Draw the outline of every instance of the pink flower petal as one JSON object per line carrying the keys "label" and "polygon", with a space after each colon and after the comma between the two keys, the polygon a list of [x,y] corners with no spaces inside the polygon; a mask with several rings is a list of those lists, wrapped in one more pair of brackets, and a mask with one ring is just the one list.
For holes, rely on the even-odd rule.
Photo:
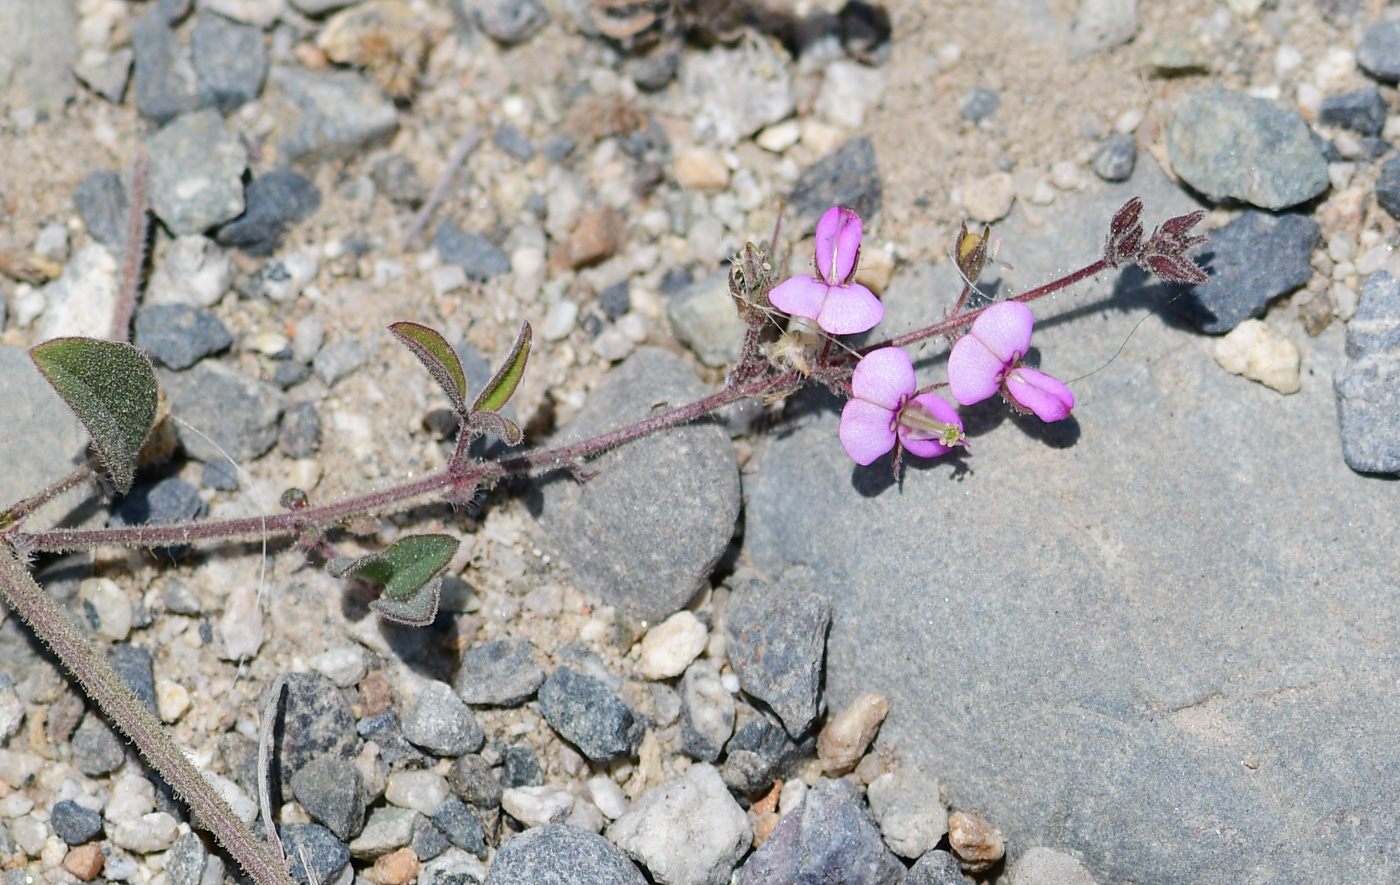
{"label": "pink flower petal", "polygon": [[818,274],[825,280],[834,285],[840,285],[848,279],[854,269],[863,233],[863,223],[854,211],[841,207],[832,207],[821,217],[816,229],[816,263]]}
{"label": "pink flower petal", "polygon": [[798,316],[817,320],[827,299],[828,292],[830,287],[808,275],[795,275],[770,291],[769,301],[780,310],[792,316]]}
{"label": "pink flower petal", "polygon": [[824,305],[816,318],[821,328],[832,334],[853,334],[870,330],[884,318],[885,308],[878,298],[867,288],[857,283],[844,286],[831,286]]}
{"label": "pink flower petal", "polygon": [[962,337],[954,344],[948,359],[947,371],[950,391],[955,400],[965,406],[986,400],[999,390],[1007,364],[989,350],[980,339],[970,334]]}
{"label": "pink flower petal", "polygon": [[1008,396],[1017,403],[1030,410],[1045,422],[1058,421],[1068,417],[1074,405],[1074,396],[1066,385],[1057,379],[1033,369],[1018,367],[1008,374],[1006,381],[1006,391]]}
{"label": "pink flower petal", "polygon": [[860,398],[852,398],[845,404],[840,421],[838,435],[844,449],[855,462],[864,466],[873,462],[893,448],[896,440],[896,434],[890,427],[893,417],[892,411]]}
{"label": "pink flower petal", "polygon": [[[916,456],[928,458],[938,457],[951,451],[952,447],[944,444],[940,438],[931,438],[903,424],[899,424],[896,429],[900,441],[905,449]],[[923,407],[939,422],[956,426],[961,433],[962,424],[961,417],[953,406],[940,397],[930,394],[926,394],[914,398],[910,402]]]}
{"label": "pink flower petal", "polygon": [[900,348],[889,347],[874,351],[863,357],[857,365],[852,376],[852,388],[854,396],[885,408],[892,413],[899,406],[901,398],[913,393],[918,387],[910,356]]}
{"label": "pink flower petal", "polygon": [[969,334],[981,340],[988,349],[1007,364],[1013,363],[1025,354],[1029,349],[1034,321],[1033,312],[1025,305],[1018,302],[1005,301],[993,304],[973,321]]}

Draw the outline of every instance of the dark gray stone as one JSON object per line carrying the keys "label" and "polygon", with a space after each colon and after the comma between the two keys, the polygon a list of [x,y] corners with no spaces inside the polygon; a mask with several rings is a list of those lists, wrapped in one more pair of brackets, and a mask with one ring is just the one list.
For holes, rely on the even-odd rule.
{"label": "dark gray stone", "polygon": [[120,174],[110,170],[100,170],[89,173],[75,189],[73,197],[75,205],[89,233],[99,242],[115,251],[123,247],[129,202]]}
{"label": "dark gray stone", "polygon": [[663,41],[659,46],[644,56],[635,56],[626,58],[623,65],[623,72],[632,79],[639,89],[647,91],[656,91],[665,87],[677,76],[685,45],[678,41]]}
{"label": "dark gray stone", "polygon": [[1394,157],[1381,165],[1380,174],[1375,185],[1377,201],[1392,217],[1400,218],[1400,157]]}
{"label": "dark gray stone", "polygon": [[992,116],[999,108],[1001,103],[1000,97],[995,91],[982,87],[974,87],[965,95],[961,110],[961,115],[963,119],[973,123],[977,123]]}
{"label": "dark gray stone", "polygon": [[179,835],[164,857],[164,870],[168,877],[171,885],[200,885],[208,855],[204,842],[198,833],[191,831]]}
{"label": "dark gray stone", "polygon": [[[281,705],[281,731],[277,734],[275,755],[282,783],[289,784],[295,773],[319,757],[330,755],[350,759],[358,750],[355,722],[346,699],[329,679],[316,673],[294,673],[288,675]],[[259,709],[265,709],[265,698],[260,698]]]}
{"label": "dark gray stone", "polygon": [[149,139],[150,163],[150,201],[152,210],[173,234],[180,235],[201,233],[244,212],[245,206],[242,177],[247,165],[247,148],[240,136],[228,130],[217,111],[203,110],[182,115],[170,121]]}
{"label": "dark gray stone", "polygon": [[559,164],[564,162],[574,150],[577,142],[570,136],[563,134],[556,134],[547,138],[544,143],[543,149],[546,159],[552,164]]}
{"label": "dark gray stone", "polygon": [[473,714],[446,683],[430,680],[424,686],[415,702],[403,716],[402,729],[405,738],[417,746],[440,756],[454,757],[480,749],[484,742],[484,730]]}
{"label": "dark gray stone", "polygon": [[607,762],[634,754],[642,736],[643,727],[627,706],[606,684],[595,678],[578,673],[567,667],[560,667],[553,672],[538,691],[540,712],[556,732],[576,746],[592,761]]}
{"label": "dark gray stone", "polygon": [[1262,315],[1270,301],[1305,284],[1312,277],[1311,255],[1320,238],[1320,226],[1309,217],[1299,214],[1274,215],[1256,211],[1247,211],[1224,227],[1210,233],[1208,242],[1196,252],[1211,278],[1208,282],[1198,285],[1173,305],[1175,310],[1192,321],[1201,331],[1212,333],[1228,332],[1247,319]]}
{"label": "dark gray stone", "polygon": [[[713,424],[698,423],[665,431],[617,448],[588,462],[591,478],[581,483],[561,471],[544,480],[541,522],[562,558],[571,564],[576,585],[649,620],[661,620],[683,606],[705,582],[732,538],[739,507],[739,478],[733,448],[725,432]],[[593,391],[575,420],[560,435],[559,443],[581,439],[649,417],[661,401],[676,406],[702,398],[707,390],[678,356],[646,346],[611,371]]]}
{"label": "dark gray stone", "polygon": [[734,591],[723,613],[728,658],[745,692],[771,706],[790,735],[797,737],[806,732],[820,711],[822,666],[826,636],[832,613],[830,603],[816,594],[775,588],[754,579]]}
{"label": "dark gray stone", "polygon": [[279,418],[285,407],[286,397],[278,389],[218,361],[203,361],[190,369],[179,373],[157,368],[158,381],[170,400],[172,414],[190,424],[191,428],[177,424],[177,433],[184,450],[196,460],[207,462],[231,459],[241,462],[251,460],[268,451],[276,442]]}
{"label": "dark gray stone", "polygon": [[233,344],[233,337],[216,315],[208,311],[181,304],[147,306],[138,312],[135,319],[135,345],[144,349],[156,360],[169,368],[179,370],[188,368],[204,357],[228,348]]}
{"label": "dark gray stone", "polygon": [[387,765],[414,768],[430,767],[434,762],[415,747],[403,736],[398,715],[395,711],[389,710],[375,716],[362,719],[357,724],[357,733],[361,736],[375,741],[380,747],[380,757]]}
{"label": "dark gray stone", "polygon": [[273,382],[283,389],[292,387],[308,379],[312,373],[311,366],[292,360],[281,360],[275,364]]}
{"label": "dark gray stone", "polygon": [[745,706],[741,709],[746,717],[726,747],[726,759],[721,771],[722,778],[731,791],[742,796],[755,794],[771,785],[778,770],[798,749],[781,725]]}
{"label": "dark gray stone", "polygon": [[631,306],[629,281],[624,280],[605,288],[597,294],[598,305],[609,320],[615,320],[627,313]]}
{"label": "dark gray stone", "polygon": [[[877,749],[897,754],[902,765],[938,774],[952,808],[977,809],[1016,845],[1071,845],[1100,880],[1159,885],[1197,880],[1202,869],[1223,880],[1362,881],[1390,876],[1389,833],[1351,823],[1391,807],[1393,790],[1377,773],[1391,764],[1394,743],[1373,725],[1398,716],[1397,663],[1375,639],[1400,621],[1393,576],[1400,573],[1400,485],[1357,474],[1343,462],[1331,378],[1344,359],[1341,328],[1302,340],[1307,367],[1300,392],[1285,397],[1221,371],[1198,334],[1152,316],[1175,292],[1127,268],[1033,305],[1042,369],[1070,382],[1079,403],[1075,421],[1055,426],[1014,418],[998,402],[963,410],[974,438],[968,473],[947,459],[905,471],[901,485],[892,485],[888,462],[856,469],[836,442],[837,413],[816,409],[770,438],[746,473],[746,551],[759,569],[812,587],[833,602],[824,697],[837,710],[867,691],[880,691],[890,704]],[[1002,226],[1001,293],[1022,292],[1099,255],[1109,218],[1131,195],[1142,195],[1148,228],[1194,207],[1189,197],[1144,162],[1129,183],[1060,197],[1035,226],[1017,209]],[[945,346],[932,343],[918,352],[921,383],[941,381]],[[933,322],[954,292],[914,291]],[[1290,809],[1344,807],[1357,817],[1298,818]]]}
{"label": "dark gray stone", "polygon": [[1383,129],[1388,110],[1387,103],[1376,87],[1368,87],[1323,98],[1318,121],[1325,125],[1336,126],[1356,131],[1364,135],[1377,136]]}
{"label": "dark gray stone", "polygon": [[205,12],[200,15],[191,35],[191,49],[196,79],[196,95],[199,106],[214,106],[222,113],[227,114],[258,97],[262,90],[268,69],[268,54],[262,28],[238,23],[211,12]]}
{"label": "dark gray stone", "polygon": [[286,229],[291,225],[311,216],[319,207],[321,199],[320,192],[309,178],[291,170],[273,170],[258,176],[246,188],[244,213],[220,228],[214,236],[220,245],[236,247],[247,254],[257,256],[271,255],[281,246]]}
{"label": "dark gray stone", "polygon": [[513,746],[506,749],[504,755],[502,777],[502,786],[507,789],[529,786],[539,786],[544,784],[544,773],[537,755],[532,749],[522,746]]}
{"label": "dark gray stone", "polygon": [[695,759],[706,762],[716,761],[733,732],[735,720],[735,705],[733,697],[720,681],[720,674],[714,663],[707,660],[698,660],[687,669],[680,683],[681,710],[680,717],[682,752]]}
{"label": "dark gray stone", "polygon": [[527,138],[520,133],[516,128],[508,124],[503,124],[493,133],[492,140],[495,146],[510,156],[523,163],[533,159],[536,151]]}
{"label": "dark gray stone", "polygon": [[158,124],[163,124],[183,113],[193,110],[196,106],[195,72],[186,52],[172,28],[157,6],[151,4],[132,26],[132,45],[134,52],[133,96],[137,107],[144,116]]}
{"label": "dark gray stone", "polygon": [[380,158],[372,165],[371,178],[377,191],[396,204],[417,208],[428,196],[428,188],[423,182],[414,164],[410,159],[398,154],[391,154]]}
{"label": "dark gray stone", "polygon": [[177,478],[168,478],[152,484],[140,484],[133,487],[117,506],[109,521],[111,526],[133,526],[149,524],[166,524],[189,521],[203,515],[207,508],[194,486]]}
{"label": "dark gray stone", "polygon": [[463,653],[455,684],[458,696],[469,705],[517,706],[533,695],[545,678],[545,674],[532,655],[529,642],[523,639],[507,639],[488,642],[474,647]]}
{"label": "dark gray stone", "polygon": [[495,40],[510,45],[521,43],[539,31],[550,20],[545,7],[537,0],[461,0],[482,30]]}
{"label": "dark gray stone", "polygon": [[73,96],[75,89],[71,69],[78,56],[77,17],[73,0],[0,0],[0,64],[0,108],[32,108],[53,113],[64,107]]}
{"label": "dark gray stone", "polygon": [[315,824],[280,824],[277,828],[283,842],[283,847],[289,862],[289,871],[292,878],[307,885],[315,885],[334,881],[350,862],[350,849],[345,843],[339,840],[326,828]]}
{"label": "dark gray stone", "polygon": [[468,754],[455,760],[449,771],[448,782],[455,795],[474,806],[489,809],[498,807],[503,790],[499,778],[487,760],[478,755]]}
{"label": "dark gray stone", "polygon": [[313,361],[313,368],[320,379],[328,386],[332,386],[365,365],[368,360],[368,356],[358,340],[353,338],[345,338],[337,341],[321,349]]}
{"label": "dark gray stone", "polygon": [[810,232],[821,215],[832,206],[842,206],[852,209],[868,221],[878,213],[882,205],[882,186],[873,146],[867,138],[861,137],[850,140],[803,171],[790,195],[788,204],[800,231]]}
{"label": "dark gray stone", "polygon": [[435,811],[432,817],[433,823],[452,845],[476,855],[480,859],[485,860],[488,854],[488,850],[484,828],[469,808],[458,799],[450,798]]}
{"label": "dark gray stone", "polygon": [[1115,133],[1106,138],[1095,153],[1091,164],[1095,174],[1105,181],[1114,182],[1126,181],[1131,177],[1136,164],[1137,150],[1135,139],[1131,134]]}
{"label": "dark gray stone", "polygon": [[862,0],[847,0],[839,10],[838,19],[839,34],[842,47],[850,56],[870,65],[882,64],[888,60],[891,50],[892,22],[888,11],[883,4],[866,2]]}
{"label": "dark gray stone", "polygon": [[1356,59],[1359,66],[1378,80],[1391,83],[1400,80],[1400,22],[1383,22],[1374,25],[1365,32],[1356,50]]}
{"label": "dark gray stone", "polygon": [[904,880],[905,868],[885,846],[877,829],[869,817],[857,787],[848,781],[823,779],[810,790],[801,806],[783,818],[771,835],[746,861],[735,877],[735,885],[767,885],[771,883],[789,883],[793,885],[821,885],[838,882],[848,885],[897,885]]}
{"label": "dark gray stone", "polygon": [[1313,143],[1308,126],[1297,112],[1276,103],[1222,87],[1210,87],[1183,95],[1167,131],[1167,146],[1172,168],[1186,183],[1213,201],[1240,200],[1265,209],[1278,210],[1315,198],[1329,187],[1326,162]]}
{"label": "dark gray stone", "polygon": [[968,885],[963,875],[960,862],[954,855],[947,851],[935,849],[927,852],[911,867],[905,877],[903,885]]}
{"label": "dark gray stone", "polygon": [[[114,646],[109,655],[109,662],[118,675],[137,698],[154,714],[158,713],[153,667],[153,660],[149,651],[142,647],[123,642]],[[165,482],[178,482],[178,480],[168,480]]]}
{"label": "dark gray stone", "polygon": [[70,846],[78,845],[90,841],[103,831],[103,816],[98,812],[84,807],[71,800],[66,799],[55,803],[50,813],[50,825],[57,836]]}
{"label": "dark gray stone", "polygon": [[314,758],[298,770],[291,778],[290,785],[293,794],[304,810],[338,838],[347,841],[359,833],[364,825],[366,804],[359,774],[349,758],[333,753],[328,753]]}
{"label": "dark gray stone", "polygon": [[99,715],[88,711],[71,737],[72,759],[74,766],[85,775],[97,777],[113,771],[122,765],[126,758],[125,743]]}
{"label": "dark gray stone", "polygon": [[291,458],[307,458],[318,449],[321,437],[321,428],[320,417],[313,402],[302,402],[291,405],[283,414],[278,437],[278,447],[281,452]]}
{"label": "dark gray stone", "polygon": [[464,232],[449,220],[443,219],[434,236],[434,246],[444,262],[461,267],[470,278],[483,281],[510,272],[510,259],[489,240],[479,234]]}
{"label": "dark gray stone", "polygon": [[601,836],[568,824],[552,824],[528,830],[514,837],[500,848],[486,878],[486,885],[574,885],[586,882],[592,885],[646,885],[647,880],[623,852]]}
{"label": "dark gray stone", "polygon": [[280,142],[280,153],[288,159],[306,158],[323,159],[350,156],[369,144],[386,138],[397,129],[397,109],[373,82],[357,72],[347,70],[314,72],[297,67],[278,65],[272,68],[269,80],[296,107],[297,115]]}
{"label": "dark gray stone", "polygon": [[452,845],[445,835],[431,819],[420,816],[414,823],[413,835],[410,845],[420,862],[430,860],[440,855]]}

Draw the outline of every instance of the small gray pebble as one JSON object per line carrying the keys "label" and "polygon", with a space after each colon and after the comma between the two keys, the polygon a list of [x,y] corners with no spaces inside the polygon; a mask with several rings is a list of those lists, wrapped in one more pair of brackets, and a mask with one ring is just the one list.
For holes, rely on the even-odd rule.
{"label": "small gray pebble", "polygon": [[196,105],[195,72],[174,30],[156,5],[152,4],[131,26],[131,38],[134,55],[133,93],[136,106],[144,116],[158,124],[163,124],[180,114],[194,109]]}
{"label": "small gray pebble", "polygon": [[1092,161],[1092,169],[1101,179],[1111,182],[1125,181],[1131,177],[1136,164],[1137,152],[1135,140],[1131,134],[1115,133],[1106,138],[1097,150]]}
{"label": "small gray pebble", "polygon": [[96,837],[103,829],[102,814],[79,805],[74,801],[65,799],[55,804],[50,813],[50,825],[57,836],[70,846],[82,844]]}
{"label": "small gray pebble", "polygon": [[1400,22],[1382,22],[1367,29],[1356,49],[1356,60],[1358,65],[1377,79],[1386,82],[1393,83],[1400,79]]}
{"label": "small gray pebble", "polygon": [[543,5],[537,0],[477,0],[472,6],[478,23],[482,30],[495,40],[507,44],[517,44],[528,39],[548,22],[549,17]]}
{"label": "small gray pebble", "polygon": [[474,647],[463,653],[455,684],[458,696],[471,705],[516,706],[534,694],[546,676],[531,654],[529,641],[521,639],[508,639],[488,642]]}
{"label": "small gray pebble", "polygon": [[319,208],[321,197],[319,190],[309,178],[293,171],[278,169],[259,175],[246,188],[244,213],[218,229],[214,237],[219,244],[238,248],[246,254],[256,256],[269,256],[280,247],[287,227],[310,216]]}
{"label": "small gray pebble", "polygon": [[341,840],[348,840],[359,833],[364,823],[366,806],[359,775],[350,759],[336,754],[323,754],[313,759],[296,772],[290,782],[292,793],[308,814]]}
{"label": "small gray pebble", "polygon": [[544,142],[543,151],[546,158],[551,164],[562,164],[576,148],[576,142],[572,137],[562,134],[557,134],[549,137]]}
{"label": "small gray pebble", "polygon": [[588,883],[592,885],[646,885],[647,880],[622,850],[601,836],[568,824],[552,824],[528,830],[512,838],[499,850],[489,871],[486,885],[565,885],[569,883]]}
{"label": "small gray pebble", "polygon": [[414,824],[412,840],[410,844],[419,861],[427,861],[440,855],[449,848],[451,844],[446,836],[431,819],[424,817],[419,817]]}
{"label": "small gray pebble", "polygon": [[278,440],[278,448],[284,455],[295,459],[306,458],[318,449],[321,437],[321,427],[320,418],[314,404],[310,402],[301,402],[292,405],[283,413]]}
{"label": "small gray pebble", "polygon": [[149,352],[154,359],[172,369],[181,370],[190,367],[204,357],[226,349],[234,343],[232,336],[222,322],[211,312],[182,304],[168,304],[146,307],[138,311],[135,320],[135,345]]}
{"label": "small gray pebble", "polygon": [[822,213],[834,205],[844,206],[857,212],[862,218],[869,219],[878,213],[882,205],[882,186],[873,145],[866,137],[852,139],[819,159],[801,173],[789,199],[789,204],[804,230],[811,230]]}
{"label": "small gray pebble", "polygon": [[75,205],[88,231],[98,242],[115,250],[120,249],[124,241],[126,218],[129,202],[121,177],[116,171],[100,170],[89,173],[80,183],[72,195]]}
{"label": "small gray pebble", "polygon": [[274,382],[283,389],[292,387],[308,379],[313,371],[311,366],[294,360],[280,360],[275,363],[273,375]]}
{"label": "small gray pebble", "polygon": [[141,484],[134,487],[119,503],[109,520],[109,524],[115,526],[133,526],[149,524],[167,524],[192,520],[204,514],[207,508],[194,486],[177,478],[168,478],[153,484]]}
{"label": "small gray pebble", "polygon": [[373,165],[371,171],[371,178],[377,190],[385,195],[391,202],[410,207],[417,207],[426,199],[428,191],[412,161],[402,155],[390,154],[377,160]]}
{"label": "small gray pebble", "polygon": [[974,87],[965,95],[960,115],[966,120],[973,123],[977,123],[992,116],[999,109],[1001,101],[999,96],[995,91],[982,87]]}
{"label": "small gray pebble", "polygon": [[141,702],[153,713],[158,713],[153,668],[153,659],[150,652],[142,647],[123,642],[114,646],[109,656],[109,662],[112,667]]}
{"label": "small gray pebble", "polygon": [[953,855],[947,851],[935,849],[927,852],[910,868],[902,885],[966,885],[967,881],[963,875],[960,861]]}
{"label": "small gray pebble", "polygon": [[532,160],[536,151],[527,138],[511,125],[505,123],[494,132],[492,139],[493,143],[501,150],[508,155],[523,163]]}
{"label": "small gray pebble", "polygon": [[1318,121],[1325,125],[1342,127],[1365,135],[1376,136],[1381,133],[1388,113],[1388,105],[1376,87],[1368,87],[1322,98]]}
{"label": "small gray pebble", "polygon": [[200,885],[208,856],[206,848],[200,835],[194,832],[188,832],[180,835],[165,855],[163,868],[169,879],[170,885]]}
{"label": "small gray pebble", "polygon": [[313,368],[319,378],[328,386],[333,386],[339,381],[356,371],[367,363],[368,357],[358,340],[353,338],[344,338],[326,346],[318,353],[313,362]]}
{"label": "small gray pebble", "polygon": [[464,232],[449,220],[444,219],[437,229],[434,238],[434,246],[444,262],[461,267],[470,278],[484,281],[509,272],[511,268],[509,257],[489,240],[479,234]]}
{"label": "small gray pebble", "polygon": [[166,582],[162,592],[162,600],[168,610],[175,614],[188,615],[198,615],[202,609],[202,605],[198,597],[188,586],[178,579],[170,578]]}
{"label": "small gray pebble", "polygon": [[237,466],[230,461],[224,460],[205,463],[201,473],[200,484],[201,488],[209,488],[222,491],[233,491],[239,489],[239,479]]}
{"label": "small gray pebble", "polygon": [[417,746],[441,756],[455,757],[478,750],[484,742],[484,731],[474,715],[445,682],[429,681],[420,692],[419,696],[403,717],[402,730],[405,738]]}
{"label": "small gray pebble", "polygon": [[201,13],[191,35],[191,48],[196,78],[196,95],[199,106],[215,106],[222,114],[228,114],[242,105],[257,98],[261,92],[268,69],[268,54],[262,28],[238,23],[208,11]]}
{"label": "small gray pebble", "polygon": [[558,667],[541,686],[539,692],[539,710],[555,731],[575,745],[590,759],[596,762],[608,762],[634,753],[642,735],[643,727],[623,701],[604,683],[592,677],[583,675],[567,667]]}
{"label": "small gray pebble", "polygon": [[627,313],[631,306],[629,281],[624,280],[605,288],[598,294],[597,298],[599,306],[609,320],[615,320]]}
{"label": "small gray pebble", "polygon": [[460,757],[453,762],[448,774],[449,785],[455,794],[464,801],[480,808],[491,809],[499,805],[503,789],[499,778],[488,761],[480,755],[468,754]]}
{"label": "small gray pebble", "polygon": [[506,789],[530,786],[540,786],[544,784],[544,774],[537,755],[532,749],[522,746],[511,746],[505,752],[502,776],[502,786]]}
{"label": "small gray pebble", "polygon": [[434,813],[432,817],[433,824],[438,828],[452,845],[476,855],[480,859],[485,860],[488,852],[485,831],[480,822],[468,807],[460,799],[452,798],[442,804]]}
{"label": "small gray pebble", "polygon": [[337,839],[327,828],[314,824],[280,824],[277,828],[289,861],[289,872],[293,878],[307,885],[334,882],[350,862],[350,850],[348,845]]}
{"label": "small gray pebble", "polygon": [[71,737],[73,763],[83,774],[93,777],[104,775],[121,766],[125,760],[125,744],[97,713],[88,712]]}

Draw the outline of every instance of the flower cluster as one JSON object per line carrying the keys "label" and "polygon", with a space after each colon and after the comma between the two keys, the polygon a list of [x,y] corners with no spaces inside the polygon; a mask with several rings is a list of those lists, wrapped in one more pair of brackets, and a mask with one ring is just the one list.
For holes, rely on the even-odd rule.
{"label": "flower cluster", "polygon": [[963,426],[956,409],[943,398],[930,394],[917,394],[917,383],[910,356],[902,349],[890,347],[872,351],[859,362],[851,378],[852,396],[843,409],[839,427],[839,438],[845,450],[857,464],[868,465],[898,445],[915,455],[929,458],[942,456],[963,443]]}

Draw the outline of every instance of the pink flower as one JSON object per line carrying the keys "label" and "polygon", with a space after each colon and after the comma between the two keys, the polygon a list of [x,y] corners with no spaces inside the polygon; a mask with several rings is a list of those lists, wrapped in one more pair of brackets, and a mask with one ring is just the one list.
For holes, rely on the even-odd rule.
{"label": "pink flower", "polygon": [[819,220],[816,231],[815,263],[818,277],[796,274],[769,292],[769,301],[787,314],[815,320],[822,329],[831,334],[852,334],[866,331],[875,326],[884,316],[884,306],[869,289],[851,281],[855,273],[863,230],[862,222],[854,211],[840,207],[832,207]]}
{"label": "pink flower", "polygon": [[968,333],[955,343],[948,359],[949,388],[955,400],[964,405],[980,402],[999,392],[1020,411],[1033,413],[1047,423],[1068,417],[1075,398],[1064,383],[1036,370],[1020,366],[1019,362],[1029,348],[1034,321],[1032,311],[1021,302],[994,303],[974,320]]}
{"label": "pink flower", "polygon": [[954,446],[963,444],[963,430],[961,420],[955,408],[940,397],[929,394],[915,395],[917,384],[910,357],[900,348],[884,348],[872,352],[860,360],[852,376],[853,396],[844,407],[839,426],[839,439],[850,457],[860,465],[868,465],[898,445],[917,456],[931,458],[946,454]]}

